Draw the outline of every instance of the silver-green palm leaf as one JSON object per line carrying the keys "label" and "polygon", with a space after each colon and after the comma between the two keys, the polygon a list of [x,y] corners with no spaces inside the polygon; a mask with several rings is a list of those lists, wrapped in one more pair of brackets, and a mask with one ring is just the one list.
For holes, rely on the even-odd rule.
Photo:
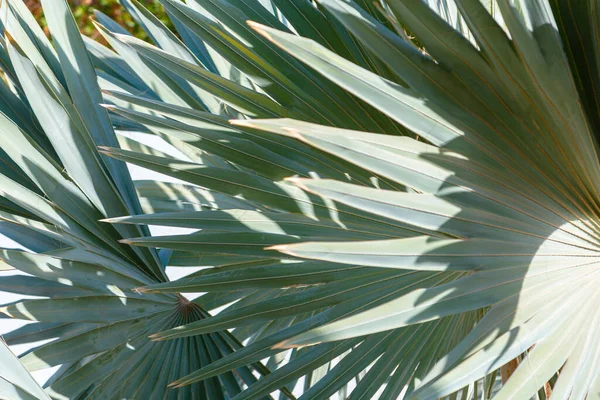
{"label": "silver-green palm leaf", "polygon": [[[7,306],[3,313],[16,317],[45,316],[44,330],[62,338],[50,345],[56,364],[76,362],[49,385],[50,394],[119,352],[97,333],[98,304],[112,312],[105,326],[117,330],[122,349],[142,346],[145,363],[119,358],[102,371],[107,378],[91,378],[80,398],[140,396],[128,383],[128,375],[150,377],[159,370],[150,360],[171,359],[171,374],[152,384],[139,378],[145,394],[165,393],[167,380],[193,394],[240,399],[261,398],[280,389],[289,397],[294,386],[302,399],[341,398],[526,398],[591,398],[599,394],[597,283],[600,271],[600,169],[597,141],[600,126],[596,3],[541,0],[481,2],[477,0],[436,1],[406,0],[365,1],[361,0],[167,0],[161,1],[178,32],[172,33],[135,0],[121,2],[149,34],[153,44],[141,42],[99,13],[97,26],[113,50],[85,40],[113,125],[108,127],[91,68],[64,68],[81,62],[84,44],[53,28],[56,55],[46,43],[29,44],[30,31],[8,30],[5,71],[17,85],[7,91],[16,99],[5,113],[12,133],[0,145],[27,180],[3,169],[3,219],[27,228],[25,238],[33,231],[60,242],[61,249],[41,249],[34,255],[6,250],[3,259],[25,273],[42,264],[37,276],[52,285],[29,284],[52,297],[52,308],[36,301]],[[178,158],[123,137],[117,144],[112,128],[158,135],[185,155]],[[142,181],[130,184],[120,160],[183,180],[181,184]],[[68,149],[58,145],[61,107],[72,120],[69,132],[87,132],[74,148],[86,155],[71,157]],[[66,358],[60,350],[74,346],[68,335],[97,343],[92,361]],[[90,300],[84,320],[69,321],[55,308],[73,298]],[[148,237],[145,225],[198,229],[194,234]],[[163,266],[206,267],[172,283],[165,278]],[[497,391],[498,370],[515,359],[519,366]],[[26,364],[50,359],[43,348],[21,357]],[[55,104],[62,106],[30,114],[8,110]],[[71,283],[67,297],[55,293],[66,278]],[[178,294],[204,292],[191,304]],[[205,351],[185,352],[186,343],[199,343]],[[247,367],[252,364],[265,375],[256,381]],[[101,264],[102,279],[90,280]],[[32,331],[14,337],[38,338]],[[267,357],[269,371],[257,363]],[[161,248],[159,262],[152,248]]]}
{"label": "silver-green palm leaf", "polygon": [[[187,164],[110,149],[108,154],[231,195],[240,195],[266,209],[254,211],[205,211],[130,217],[112,221],[200,228],[197,234],[134,240],[129,243],[200,253],[225,253],[264,259],[231,264],[175,282],[147,287],[145,292],[210,291],[253,288],[267,294],[269,287],[288,288],[263,300],[242,290],[239,304],[209,319],[158,334],[157,338],[168,339],[232,328],[241,335],[260,335],[244,349],[178,382],[185,385],[289,347],[317,345],[296,351],[298,356],[244,393],[244,398],[270,392],[274,383],[300,376],[352,348],[348,356],[303,394],[307,398],[330,396],[361,371],[370,367],[350,398],[368,398],[391,376],[382,398],[396,398],[407,385],[409,398],[439,398],[471,385],[463,394],[489,390],[493,372],[515,358],[522,363],[496,396],[500,398],[529,398],[550,381],[555,398],[582,398],[596,394],[599,375],[595,284],[600,267],[598,207],[600,168],[597,151],[597,64],[595,5],[539,1],[520,2],[498,1],[490,10],[477,0],[460,0],[452,10],[437,13],[419,0],[387,0],[378,7],[347,0],[322,0],[304,7],[332,25],[346,27],[363,58],[343,51],[344,36],[336,35],[332,41],[298,17],[288,19],[298,35],[271,19],[259,20],[242,5],[217,0],[197,3],[199,13],[187,10],[185,24],[202,39],[210,40],[208,14],[245,40],[243,50],[234,54],[221,38],[210,44],[276,102],[287,107],[289,120],[256,119],[262,113],[247,110],[239,100],[217,94],[246,117],[220,133],[249,140],[243,155],[228,154],[208,143],[213,133],[204,115],[184,115],[175,107],[146,102],[134,95],[112,94],[138,109],[134,112],[119,106],[113,110],[160,134],[176,138],[228,159],[240,169],[226,174],[207,166]],[[360,129],[339,109],[345,102],[327,102],[327,114],[306,108],[304,93],[292,86],[300,102],[291,102],[278,89],[289,84],[282,75],[262,75],[241,60],[258,56],[264,71],[283,62],[297,65],[278,51],[289,53],[320,82],[323,76],[404,127],[407,137],[388,136],[391,124],[367,129],[366,120],[382,121],[381,116],[363,105],[352,108],[352,116],[366,110],[372,119],[358,118]],[[271,147],[270,158],[256,152],[256,145],[293,143],[304,155],[328,153],[344,178],[298,157],[285,157],[284,147]],[[143,57],[166,68],[166,53],[126,40]],[[183,20],[183,5],[167,0],[166,8]],[[282,181],[274,165],[290,172],[297,177]],[[234,24],[235,8],[253,22]],[[302,82],[301,72],[293,71],[289,78]],[[284,12],[291,2],[274,2]],[[285,255],[278,262],[274,250]]]}
{"label": "silver-green palm leaf", "polygon": [[[152,334],[209,317],[201,305],[178,294],[141,295],[134,288],[168,281],[165,268],[170,252],[134,247],[118,242],[129,237],[149,237],[148,228],[141,226],[116,226],[101,221],[109,217],[140,214],[153,202],[152,185],[142,184],[136,188],[125,164],[99,153],[98,146],[119,146],[119,141],[103,102],[94,67],[66,2],[62,0],[42,1],[53,41],[48,40],[21,0],[2,1],[1,16],[4,36],[0,42],[0,56],[6,80],[0,81],[1,164],[0,168],[2,233],[14,239],[28,250],[0,249],[1,270],[14,269],[21,273],[1,277],[0,290],[35,297],[0,306],[0,316],[32,322],[3,336],[9,346],[44,341],[20,356],[21,366],[3,343],[0,365],[0,397],[12,399],[141,398],[192,398],[221,399],[232,397],[257,380],[253,373],[266,374],[269,370],[257,361],[254,367],[241,367],[235,374],[228,372],[205,382],[179,389],[168,388],[169,383],[241,347],[241,343],[226,331],[156,344],[148,337]],[[52,366],[61,366],[42,390],[27,373]],[[207,194],[192,188],[173,187],[191,196]],[[123,146],[142,150],[143,145],[122,138]],[[222,305],[215,299],[212,306]]]}

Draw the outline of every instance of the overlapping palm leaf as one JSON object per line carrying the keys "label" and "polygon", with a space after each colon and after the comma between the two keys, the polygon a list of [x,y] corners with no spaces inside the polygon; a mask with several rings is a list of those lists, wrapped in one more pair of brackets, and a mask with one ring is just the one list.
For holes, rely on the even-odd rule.
{"label": "overlapping palm leaf", "polygon": [[[4,260],[45,283],[6,283],[53,298],[5,307],[6,315],[44,320],[6,338],[15,344],[59,335],[60,339],[21,358],[32,367],[66,363],[46,389],[51,396],[101,397],[162,395],[171,380],[190,396],[200,390],[212,397],[259,398],[305,378],[301,398],[328,398],[336,393],[351,398],[437,398],[461,393],[461,398],[490,398],[498,369],[515,358],[520,364],[496,398],[527,398],[553,391],[552,398],[590,398],[598,394],[598,316],[594,299],[599,268],[598,233],[600,166],[597,155],[596,4],[544,1],[450,2],[317,0],[240,0],[163,0],[178,34],[171,32],[134,0],[122,3],[150,35],[153,45],[138,40],[100,14],[97,26],[113,50],[85,41],[115,129],[155,133],[186,155],[180,159],[122,137],[119,148],[104,111],[79,37],[56,22],[53,32],[56,53],[23,16],[7,24],[5,71],[13,83],[5,118],[12,142],[2,141],[7,166],[3,170],[2,219],[19,228],[12,235],[37,239],[37,255],[6,250]],[[185,183],[136,182],[137,197],[120,160],[178,178]],[[198,229],[194,234],[148,237],[145,224]],[[211,266],[172,283],[164,277],[164,266]],[[56,311],[73,299],[89,301],[84,313]],[[159,370],[151,361],[158,360],[172,373],[149,385]],[[87,354],[62,352],[91,341],[96,344]],[[68,120],[71,149],[58,145]],[[205,292],[191,304],[177,294]],[[266,375],[256,381],[247,365]],[[270,373],[257,362],[268,357]],[[203,310],[222,309],[212,316]]]}
{"label": "overlapping palm leaf", "polygon": [[[234,396],[268,370],[260,362],[181,389],[170,389],[167,384],[242,347],[237,339],[226,331],[168,342],[154,343],[148,338],[152,334],[209,317],[205,309],[177,294],[140,295],[134,288],[169,281],[164,270],[170,252],[131,246],[118,242],[124,238],[149,236],[147,227],[106,224],[102,219],[158,209],[161,202],[153,192],[158,188],[165,192],[160,183],[143,183],[136,189],[125,164],[98,152],[98,146],[119,146],[118,139],[107,111],[100,105],[103,101],[93,64],[67,5],[63,0],[44,1],[45,14],[53,39],[48,40],[20,0],[2,2],[3,37],[0,51],[6,80],[1,83],[0,113],[2,161],[0,179],[2,233],[18,242],[28,250],[1,249],[2,270],[14,268],[22,274],[1,277],[0,290],[29,296],[28,300],[3,305],[0,309],[3,318],[17,318],[32,322],[4,336],[8,345],[38,343],[19,358],[26,368],[33,371],[53,366],[61,366],[42,391],[2,343],[3,355],[0,364],[0,397],[13,399],[52,398],[193,398],[222,399]],[[202,196],[227,203],[228,197],[180,185],[171,188],[186,198],[180,208],[204,207]],[[150,150],[140,143],[122,138],[123,147],[139,151]],[[210,308],[221,305],[221,299],[213,299]],[[105,63],[123,64],[106,56]],[[242,200],[230,199],[231,204],[245,204]],[[181,209],[165,201],[173,209]]]}
{"label": "overlapping palm leaf", "polygon": [[0,343],[0,352],[2,361],[0,373],[0,397],[8,399],[49,399],[49,397],[31,376],[25,368],[19,361],[16,356],[12,353],[2,340]]}
{"label": "overlapping palm leaf", "polygon": [[[250,203],[242,209],[217,203],[221,211],[179,212],[132,218],[111,219],[110,222],[161,225],[199,228],[204,230],[192,237],[156,238],[157,246],[175,249],[170,265],[218,265],[215,269],[202,271],[172,285],[155,289],[173,292],[209,292],[208,299],[221,294],[227,299],[240,301],[219,314],[219,320],[205,327],[193,325],[174,330],[183,337],[195,336],[201,328],[210,333],[237,326],[234,334],[241,340],[249,339],[245,348],[211,367],[176,383],[187,384],[282,352],[269,347],[305,327],[321,323],[322,310],[335,305],[340,306],[327,312],[340,316],[347,315],[375,301],[380,303],[413,287],[434,285],[457,274],[418,274],[381,271],[348,265],[341,268],[331,263],[292,262],[271,251],[262,250],[266,246],[309,238],[323,240],[340,236],[354,239],[414,236],[415,232],[406,225],[383,218],[374,217],[332,204],[284,182],[283,178],[293,175],[309,177],[313,172],[320,176],[361,182],[366,185],[402,190],[402,186],[378,178],[368,171],[287,138],[263,134],[255,129],[228,125],[227,116],[216,116],[204,111],[190,109],[191,104],[160,102],[140,92],[107,87],[106,98],[114,104],[109,107],[115,114],[140,124],[169,141],[191,158],[187,162],[159,156],[112,149],[105,149],[107,154],[227,195],[242,197]],[[241,395],[257,397],[273,391],[282,383],[294,382],[307,373],[306,388],[314,385],[320,376],[318,369],[334,367],[330,363],[361,342],[350,339],[341,345],[324,346],[316,352],[293,351],[288,364]],[[407,332],[400,331],[373,339],[379,345],[373,350],[369,343],[352,352],[354,359],[348,358],[344,363],[357,363],[349,371],[341,364],[328,379],[304,395],[328,396],[343,388],[384,352],[387,344],[407,338]],[[126,45],[149,65],[156,65],[167,71],[174,71],[201,86],[218,79],[193,64],[130,37],[106,33],[109,39],[119,40],[115,47]],[[231,90],[225,91],[204,87],[239,112],[252,117],[267,116],[278,110],[268,97],[249,92],[245,87],[225,82]],[[450,318],[442,324],[434,323],[420,327],[414,334],[425,338],[419,348],[436,348],[424,360],[431,364],[444,353],[446,344],[440,344],[443,333],[449,326],[456,330],[454,341],[462,336],[459,319]],[[373,377],[380,383],[386,381],[395,366],[384,359]],[[256,79],[255,83],[280,103],[286,104],[287,99],[271,89],[272,83]],[[387,396],[396,396],[413,375],[408,373],[388,389]],[[375,119],[388,122],[398,133],[399,126],[364,104],[360,103]],[[203,150],[228,162],[219,165],[208,163],[199,153]],[[378,391],[381,385],[365,384],[358,391],[369,397]],[[414,354],[415,349],[406,346],[393,356],[395,361]],[[414,357],[407,365],[410,370],[423,361]],[[189,26],[203,40],[196,22],[188,22]],[[286,54],[275,47],[269,47],[281,60]],[[322,119],[312,111],[308,117],[294,116],[317,121]],[[274,111],[266,112],[256,108],[257,100],[263,105]],[[337,125],[348,126],[348,122],[341,116]],[[280,116],[288,116],[293,107],[288,106]],[[261,279],[264,283],[256,288],[247,283],[252,280],[258,285]],[[468,317],[472,323],[480,316],[474,313]],[[255,42],[268,43],[252,33]],[[331,85],[315,74],[315,78],[324,82],[318,86]],[[356,99],[338,90],[342,98]],[[201,15],[187,12],[202,22]],[[272,356],[270,364],[275,367],[277,358]],[[291,301],[282,309],[283,301]]]}
{"label": "overlapping palm leaf", "polygon": [[[467,387],[465,394],[489,390],[495,371],[513,359],[524,360],[496,397],[527,399],[549,382],[555,398],[582,398],[597,394],[597,312],[593,306],[598,269],[598,202],[599,168],[596,139],[596,49],[588,49],[584,43],[594,43],[595,5],[499,1],[489,10],[477,0],[461,0],[446,14],[419,1],[386,1],[383,8],[345,0],[322,0],[296,8],[288,26],[256,12],[249,2],[207,1],[188,4],[199,14],[178,2],[166,0],[165,8],[197,37],[210,45],[268,96],[258,104],[269,105],[268,97],[287,109],[286,120],[267,119],[270,110],[249,110],[242,86],[233,93],[205,88],[252,121],[241,118],[231,127],[204,113],[182,110],[181,104],[161,104],[138,93],[111,93],[113,111],[184,147],[194,146],[231,161],[233,170],[110,149],[105,151],[113,157],[159,171],[200,186],[248,200],[264,209],[171,213],[112,219],[116,223],[151,224],[202,229],[196,234],[128,240],[131,244],[169,248],[197,260],[209,253],[225,253],[243,258],[174,282],[149,286],[142,291],[152,293],[240,290],[240,301],[214,317],[155,335],[156,339],[171,339],[233,328],[240,339],[251,338],[245,348],[177,382],[186,385],[291,347],[315,345],[294,350],[291,360],[242,394],[247,398],[272,391],[276,383],[293,380],[353,349],[317,383],[308,382],[304,398],[328,398],[362,371],[367,371],[350,398],[370,398],[387,381],[382,398],[396,398],[406,386],[412,398],[438,398]],[[325,77],[354,96],[339,94],[341,102],[362,100],[413,133],[400,137],[361,132],[396,133],[389,130],[358,127],[329,103],[327,115],[305,106],[320,96],[314,85],[302,84],[295,101],[283,95],[289,78],[301,83],[306,70],[320,88]],[[195,79],[193,67],[165,52],[121,36],[115,36],[147,61]],[[329,37],[297,16],[310,11],[334,30],[342,26],[349,31]],[[308,154],[321,160],[330,153],[327,164],[344,173],[342,177],[302,158]],[[292,75],[264,74],[276,65],[282,69],[294,65]],[[372,108],[359,107],[374,116],[372,121],[384,121]],[[283,13],[292,2],[275,2]],[[412,43],[401,27],[417,38]],[[285,57],[283,50],[303,64]],[[281,181],[285,174],[296,178]]]}

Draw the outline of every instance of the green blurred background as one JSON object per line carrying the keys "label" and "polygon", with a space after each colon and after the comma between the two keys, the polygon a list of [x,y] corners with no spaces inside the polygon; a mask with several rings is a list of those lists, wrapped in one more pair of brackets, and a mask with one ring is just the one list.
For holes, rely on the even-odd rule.
{"label": "green blurred background", "polygon": [[[102,42],[102,38],[96,30],[91,22],[93,15],[93,10],[96,9],[107,15],[141,39],[147,39],[147,35],[136,25],[132,19],[120,6],[118,0],[67,0],[70,5],[74,15],[81,30],[84,34]],[[140,3],[144,4],[147,8],[161,19],[165,24],[170,25],[169,21],[157,0],[139,0]],[[25,0],[25,2],[42,26],[47,32],[46,26],[41,7],[40,0]]]}

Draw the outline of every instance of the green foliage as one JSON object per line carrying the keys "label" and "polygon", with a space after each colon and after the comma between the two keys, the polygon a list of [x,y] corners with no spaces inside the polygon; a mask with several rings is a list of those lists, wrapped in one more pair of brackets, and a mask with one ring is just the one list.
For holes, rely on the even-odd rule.
{"label": "green foliage", "polygon": [[[10,85],[1,86],[0,184],[2,229],[32,251],[1,250],[5,265],[29,275],[0,280],[1,289],[43,297],[2,306],[0,315],[34,322],[6,336],[8,345],[52,339],[19,357],[29,370],[63,364],[42,393],[22,369],[0,382],[23,398],[168,398],[245,399],[280,398],[325,399],[336,396],[353,399],[486,399],[569,398],[592,398],[600,392],[598,277],[600,270],[600,160],[598,156],[600,60],[595,2],[517,1],[326,0],[160,0],[173,26],[167,26],[137,0],[122,0],[122,5],[148,36],[149,42],[135,37],[101,13],[96,27],[110,48],[80,36],[63,0],[43,0],[52,39],[50,43],[18,0],[9,0],[1,11],[8,34],[0,49],[0,59]],[[130,180],[124,161],[181,180],[178,184]],[[132,130],[162,138],[182,153],[178,158],[123,135]],[[195,229],[193,233],[150,237],[149,225]],[[170,267],[200,267],[172,282],[165,271]],[[191,302],[180,293],[203,293]]]}

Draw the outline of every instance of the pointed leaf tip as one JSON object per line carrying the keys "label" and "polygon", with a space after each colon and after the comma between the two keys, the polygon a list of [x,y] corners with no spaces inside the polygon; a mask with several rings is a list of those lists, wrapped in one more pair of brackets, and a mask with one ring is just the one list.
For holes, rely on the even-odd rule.
{"label": "pointed leaf tip", "polygon": [[116,223],[116,221],[123,217],[117,217],[113,218],[106,218],[98,220],[99,222],[108,223]]}
{"label": "pointed leaf tip", "polygon": [[289,245],[281,245],[282,244],[278,245],[270,246],[264,248],[264,250],[272,250],[281,252],[285,252],[285,251]]}
{"label": "pointed leaf tip", "polygon": [[126,218],[127,220],[128,216],[122,216],[120,217],[112,217],[99,220],[100,222],[113,223],[111,224],[122,223],[127,223]]}
{"label": "pointed leaf tip", "polygon": [[254,21],[250,20],[246,20],[246,24],[254,29],[258,29],[263,26],[263,25]]}
{"label": "pointed leaf tip", "polygon": [[284,341],[272,346],[272,349],[277,350],[283,350],[290,349],[291,347],[287,345],[287,341]]}
{"label": "pointed leaf tip", "polygon": [[6,39],[11,45],[15,45],[17,44],[13,36],[5,29],[4,31],[4,35]]}
{"label": "pointed leaf tip", "polygon": [[2,313],[6,315],[11,318],[16,318],[8,311],[8,307],[0,307],[0,313]]}
{"label": "pointed leaf tip", "polygon": [[152,342],[161,341],[165,340],[165,339],[161,337],[159,333],[155,333],[148,336],[149,340],[150,338]]}
{"label": "pointed leaf tip", "polygon": [[252,124],[252,120],[240,119],[230,119],[228,122],[233,125],[238,126],[242,126],[252,128],[257,128],[256,126]]}
{"label": "pointed leaf tip", "polygon": [[305,191],[312,193],[314,193],[314,191],[312,190],[307,186],[305,184],[306,181],[312,181],[312,179],[303,178],[295,177],[289,177],[284,179],[284,181],[288,182],[300,188]]}
{"label": "pointed leaf tip", "polygon": [[272,37],[271,37],[267,31],[268,27],[259,23],[255,22],[256,21],[247,20],[246,23],[249,27],[270,41],[273,41]]}

